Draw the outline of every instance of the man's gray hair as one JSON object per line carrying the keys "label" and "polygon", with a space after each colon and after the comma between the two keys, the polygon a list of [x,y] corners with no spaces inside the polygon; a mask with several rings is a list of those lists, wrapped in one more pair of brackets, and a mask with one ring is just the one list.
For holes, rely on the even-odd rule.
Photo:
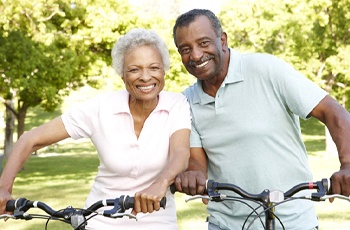
{"label": "man's gray hair", "polygon": [[146,29],[136,28],[131,30],[119,39],[115,44],[113,48],[111,53],[112,59],[112,66],[120,77],[124,76],[123,75],[124,61],[125,55],[133,49],[144,45],[151,46],[155,47],[159,52],[161,56],[163,64],[163,68],[166,73],[170,68],[170,59],[169,52],[168,48],[166,44],[163,40],[155,31]]}

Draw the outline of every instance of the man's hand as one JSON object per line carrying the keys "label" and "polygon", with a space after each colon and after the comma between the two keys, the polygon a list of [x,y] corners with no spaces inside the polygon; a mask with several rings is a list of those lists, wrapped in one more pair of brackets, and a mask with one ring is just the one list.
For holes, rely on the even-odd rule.
{"label": "man's hand", "polygon": [[[350,196],[350,165],[348,164],[346,165],[342,165],[339,171],[334,173],[331,177],[331,188],[330,193],[333,194],[340,194],[346,196]],[[333,202],[333,199],[329,201]]]}
{"label": "man's hand", "polygon": [[185,171],[177,176],[175,180],[175,184],[177,191],[185,193],[188,195],[202,195],[205,191],[206,183],[207,177],[206,179],[206,174],[201,171]]}

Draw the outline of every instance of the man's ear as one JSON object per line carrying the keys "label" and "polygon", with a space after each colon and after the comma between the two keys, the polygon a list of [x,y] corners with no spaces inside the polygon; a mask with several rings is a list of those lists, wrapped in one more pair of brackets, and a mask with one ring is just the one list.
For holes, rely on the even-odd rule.
{"label": "man's ear", "polygon": [[228,47],[227,36],[226,32],[222,32],[221,39],[221,41],[223,49],[225,49],[225,51]]}

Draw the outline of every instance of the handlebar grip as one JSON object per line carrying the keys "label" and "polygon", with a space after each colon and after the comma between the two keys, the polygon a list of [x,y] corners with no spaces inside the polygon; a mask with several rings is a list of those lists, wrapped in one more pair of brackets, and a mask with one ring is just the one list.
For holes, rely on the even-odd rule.
{"label": "handlebar grip", "polygon": [[215,182],[213,181],[215,180],[210,179],[208,181],[207,179],[206,186],[206,190],[208,190],[214,187]]}
{"label": "handlebar grip", "polygon": [[[124,204],[123,206],[125,210],[127,209],[134,208],[134,197],[126,196],[125,196],[123,204]],[[166,206],[166,197],[163,197],[160,202],[160,207],[165,208]]]}
{"label": "handlebar grip", "polygon": [[160,202],[160,207],[165,208],[166,206],[166,197],[163,197]]}
{"label": "handlebar grip", "polygon": [[170,190],[173,195],[177,190],[175,184],[171,184],[170,186]]}
{"label": "handlebar grip", "polygon": [[6,204],[6,211],[13,212],[16,208],[21,207],[24,203],[25,205],[26,199],[24,198],[18,198],[20,199],[13,200],[9,200]]}
{"label": "handlebar grip", "polygon": [[325,189],[326,193],[329,193],[331,190],[331,183],[329,178],[324,178],[320,181],[322,181],[323,188]]}

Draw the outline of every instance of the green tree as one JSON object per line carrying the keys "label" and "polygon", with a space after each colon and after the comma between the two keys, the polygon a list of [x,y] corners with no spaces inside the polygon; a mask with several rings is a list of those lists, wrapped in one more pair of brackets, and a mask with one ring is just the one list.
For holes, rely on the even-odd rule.
{"label": "green tree", "polygon": [[308,60],[308,64],[319,63],[314,66],[314,73],[322,82],[324,88],[346,106],[350,106],[349,100],[350,92],[350,26],[350,1],[348,0],[316,1],[310,1],[310,7],[315,11],[310,17],[313,22],[312,32],[310,36],[310,44],[313,48],[315,53],[314,60]]}
{"label": "green tree", "polygon": [[219,16],[222,20],[224,28],[229,35],[229,44],[233,47],[244,51],[265,52],[277,55],[282,58],[291,63],[308,77],[317,83],[344,104],[349,106],[350,57],[349,49],[350,49],[350,0],[315,0],[309,1],[297,0],[293,1],[283,0],[249,1],[232,0],[223,8],[223,10]]}
{"label": "green tree", "polygon": [[[127,0],[116,1],[112,0],[78,0],[73,2],[69,0],[38,0],[34,1],[26,0],[1,0],[0,5],[0,65],[0,95],[7,109],[13,112],[18,122],[17,129],[18,137],[24,132],[25,119],[28,108],[39,105],[47,111],[53,111],[62,101],[63,96],[68,95],[70,91],[87,84],[97,87],[99,82],[96,76],[103,77],[105,67],[110,61],[110,52],[115,41],[123,34],[138,23],[137,16],[129,8]],[[15,100],[14,107],[9,106],[8,100]]]}

